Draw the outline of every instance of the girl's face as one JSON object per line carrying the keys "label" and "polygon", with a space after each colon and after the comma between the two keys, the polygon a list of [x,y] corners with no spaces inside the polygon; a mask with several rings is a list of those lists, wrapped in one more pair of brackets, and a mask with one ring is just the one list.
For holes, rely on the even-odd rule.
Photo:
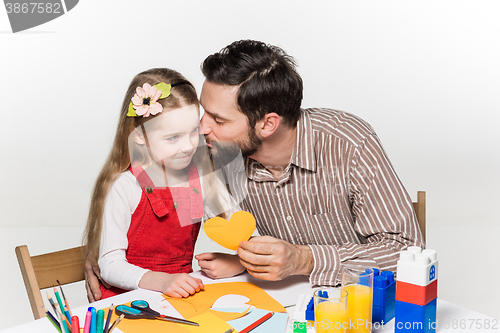
{"label": "girl's face", "polygon": [[[153,160],[164,165],[166,167],[176,170],[180,170],[186,168],[190,163],[199,143],[199,110],[198,105],[191,105],[172,110],[163,109],[162,114],[152,120],[151,127],[148,121],[145,127],[150,150]],[[139,140],[141,140],[142,135],[139,135]]]}

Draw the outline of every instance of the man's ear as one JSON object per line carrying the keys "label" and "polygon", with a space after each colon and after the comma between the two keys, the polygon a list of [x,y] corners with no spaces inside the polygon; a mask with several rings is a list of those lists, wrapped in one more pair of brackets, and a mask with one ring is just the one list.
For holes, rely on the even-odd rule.
{"label": "man's ear", "polygon": [[142,132],[136,128],[136,130],[135,128],[131,134],[132,135],[133,135],[134,142],[138,144],[139,145],[145,145],[146,143],[146,141]]}
{"label": "man's ear", "polygon": [[263,119],[257,122],[256,127],[256,134],[264,138],[271,136],[277,130],[281,123],[281,117],[277,114],[273,112],[274,113],[269,113],[265,115]]}

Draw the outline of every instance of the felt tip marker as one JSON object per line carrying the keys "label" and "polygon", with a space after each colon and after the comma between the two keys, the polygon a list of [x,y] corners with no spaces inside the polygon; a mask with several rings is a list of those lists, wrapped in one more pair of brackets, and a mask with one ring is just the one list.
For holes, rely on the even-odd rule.
{"label": "felt tip marker", "polygon": [[96,333],[96,328],[97,318],[96,309],[93,307],[89,307],[89,309],[92,314],[90,329],[89,333]]}
{"label": "felt tip marker", "polygon": [[72,333],[80,333],[79,318],[76,316],[72,316],[71,320],[72,326]]}
{"label": "felt tip marker", "polygon": [[84,329],[83,333],[89,333],[90,331],[91,322],[92,314],[90,311],[87,311],[85,319]]}
{"label": "felt tip marker", "polygon": [[97,311],[97,314],[96,333],[103,333],[104,320],[104,316],[105,316],[104,310],[101,309]]}

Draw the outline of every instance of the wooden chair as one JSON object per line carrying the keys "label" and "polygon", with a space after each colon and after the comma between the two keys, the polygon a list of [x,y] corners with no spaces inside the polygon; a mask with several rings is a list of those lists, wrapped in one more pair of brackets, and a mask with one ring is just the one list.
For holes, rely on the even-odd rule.
{"label": "wooden chair", "polygon": [[15,250],[33,313],[35,319],[44,318],[46,314],[42,307],[44,304],[40,290],[51,287],[58,284],[56,280],[62,285],[80,281],[85,279],[84,270],[84,266],[87,251],[85,246],[34,256],[30,256],[27,245],[16,246]]}
{"label": "wooden chair", "polygon": [[423,237],[424,243],[426,240],[426,192],[424,191],[418,191],[417,194],[417,202],[413,202],[413,205],[416,215]]}

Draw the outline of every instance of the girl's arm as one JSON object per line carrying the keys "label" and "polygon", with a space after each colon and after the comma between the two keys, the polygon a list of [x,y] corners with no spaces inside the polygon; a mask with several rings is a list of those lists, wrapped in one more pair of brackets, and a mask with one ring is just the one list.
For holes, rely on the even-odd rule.
{"label": "girl's arm", "polygon": [[128,247],[128,241],[127,234],[131,221],[131,217],[138,205],[142,195],[142,191],[135,178],[131,173],[127,171],[121,174],[112,186],[106,198],[103,216],[103,226],[100,245],[100,253],[98,262],[101,273],[101,277],[108,283],[112,285],[123,289],[130,290],[137,289],[140,281],[142,277],[148,270],[142,268],[128,263],[126,259],[126,250]]}
{"label": "girl's arm", "polygon": [[171,297],[186,297],[204,288],[202,281],[185,273],[171,274],[150,271],[131,264],[126,259],[126,250],[128,246],[127,234],[131,221],[131,217],[140,202],[142,191],[135,178],[130,172],[124,172],[114,183],[106,199],[100,248],[99,266],[101,270],[101,277],[111,285],[127,290],[142,288],[162,292]]}

